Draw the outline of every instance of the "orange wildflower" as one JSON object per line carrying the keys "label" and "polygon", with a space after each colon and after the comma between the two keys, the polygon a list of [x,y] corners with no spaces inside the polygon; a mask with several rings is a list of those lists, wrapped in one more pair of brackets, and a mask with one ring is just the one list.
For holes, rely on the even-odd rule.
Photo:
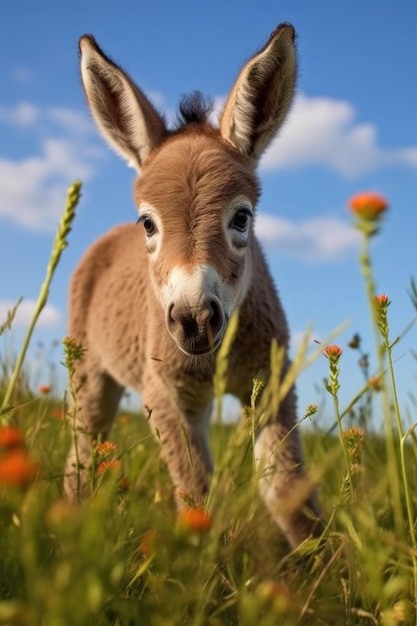
{"label": "orange wildflower", "polygon": [[61,407],[57,407],[55,408],[54,408],[51,414],[51,416],[55,419],[59,420],[64,418],[65,417],[65,413],[63,408]]}
{"label": "orange wildflower", "polygon": [[376,317],[376,322],[378,329],[385,341],[388,341],[389,326],[388,321],[388,307],[390,303],[388,296],[385,294],[381,294],[379,295],[375,295],[374,298]]}
{"label": "orange wildflower", "polygon": [[100,463],[97,470],[98,474],[102,474],[108,470],[115,471],[119,471],[121,468],[122,464],[120,460],[118,459],[108,459],[110,460],[105,460]]}
{"label": "orange wildflower", "polygon": [[40,393],[45,395],[50,393],[51,389],[51,387],[50,386],[46,384],[41,384],[43,385],[40,385],[38,390],[39,390]]}
{"label": "orange wildflower", "polygon": [[37,475],[39,470],[37,463],[31,460],[23,449],[10,450],[11,451],[0,459],[0,484],[11,486],[25,486],[31,483]]}
{"label": "orange wildflower", "polygon": [[306,411],[304,417],[309,417],[317,413],[318,409],[318,405],[316,403],[312,403],[307,406]]}
{"label": "orange wildflower", "polygon": [[119,422],[123,424],[130,424],[133,420],[131,415],[127,414],[123,414],[118,417]]}
{"label": "orange wildflower", "polygon": [[124,476],[121,477],[119,484],[119,489],[121,493],[126,493],[129,491],[130,487],[130,481],[128,477]]}
{"label": "orange wildflower", "polygon": [[178,521],[181,527],[189,531],[202,532],[208,531],[211,527],[213,522],[212,517],[206,509],[200,508],[187,508],[179,512],[178,517]]}
{"label": "orange wildflower", "polygon": [[376,193],[370,192],[356,194],[349,201],[349,207],[356,217],[366,220],[377,220],[384,214],[388,207],[388,202],[384,197]]}
{"label": "orange wildflower", "polygon": [[141,541],[139,545],[139,552],[145,556],[149,556],[154,550],[156,540],[158,535],[157,531],[149,530],[142,536]]}
{"label": "orange wildflower", "polygon": [[323,351],[324,356],[328,359],[329,363],[330,377],[330,382],[326,384],[326,388],[335,398],[340,387],[339,382],[339,360],[341,355],[343,351],[341,347],[337,345],[327,345]]}
{"label": "orange wildflower", "polygon": [[22,447],[24,444],[24,438],[22,432],[16,427],[9,425],[5,425],[7,426],[0,427],[0,448],[8,448],[6,449]]}
{"label": "orange wildflower", "polygon": [[114,443],[110,441],[107,441],[97,444],[97,448],[96,448],[99,455],[104,456],[105,456],[113,452],[117,449],[117,445]]}
{"label": "orange wildflower", "polygon": [[379,295],[375,295],[374,298],[375,303],[379,306],[388,306],[389,303],[389,299],[387,295],[385,294],[381,294]]}
{"label": "orange wildflower", "polygon": [[382,387],[381,379],[380,376],[375,376],[368,379],[368,386],[372,389],[377,392],[381,391]]}
{"label": "orange wildflower", "polygon": [[195,502],[194,495],[190,492],[186,490],[178,490],[175,494],[176,497],[181,500],[190,508],[195,508]]}
{"label": "orange wildflower", "polygon": [[338,359],[341,355],[343,351],[342,348],[337,345],[329,345],[327,346],[326,346],[323,352],[323,353],[327,358],[332,359]]}
{"label": "orange wildflower", "polygon": [[347,443],[348,447],[352,447],[357,445],[362,444],[365,437],[365,433],[363,429],[359,427],[353,426],[348,428],[343,431],[343,437]]}
{"label": "orange wildflower", "polygon": [[364,430],[362,428],[353,426],[343,431],[343,438],[350,458],[351,468],[352,469],[356,466],[360,465],[362,459],[364,446],[365,434]]}

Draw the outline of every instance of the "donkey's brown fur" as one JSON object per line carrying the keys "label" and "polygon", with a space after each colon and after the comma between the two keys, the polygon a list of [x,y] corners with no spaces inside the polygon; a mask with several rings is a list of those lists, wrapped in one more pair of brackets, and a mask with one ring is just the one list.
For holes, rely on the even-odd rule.
{"label": "donkey's brown fur", "polygon": [[[141,390],[152,428],[157,430],[175,489],[189,494],[200,503],[208,490],[212,464],[208,444],[208,430],[213,398],[213,378],[216,355],[232,312],[239,308],[239,329],[230,354],[227,390],[248,405],[254,379],[261,372],[268,377],[272,339],[287,349],[288,331],[285,317],[253,229],[253,219],[260,188],[255,172],[257,161],[285,119],[293,97],[296,72],[293,26],[282,24],[272,34],[266,45],[245,64],[225,104],[218,129],[208,123],[208,109],[198,94],[182,102],[180,127],[171,131],[143,93],[119,67],[106,57],[90,35],[80,39],[82,77],[87,100],[94,118],[105,139],[141,173],[135,185],[135,200],[141,223],[118,226],[97,241],[85,254],[71,281],[69,335],[85,348],[85,356],[77,365],[76,377],[87,379],[78,392],[76,438],[66,465],[65,490],[69,498],[78,498],[84,491],[92,441],[109,433],[124,387]],[[292,388],[280,405],[279,411],[257,432],[256,455],[260,468],[260,489],[267,506],[293,546],[321,528],[313,496],[307,492],[296,419],[295,394]],[[286,356],[283,374],[289,364]]]}

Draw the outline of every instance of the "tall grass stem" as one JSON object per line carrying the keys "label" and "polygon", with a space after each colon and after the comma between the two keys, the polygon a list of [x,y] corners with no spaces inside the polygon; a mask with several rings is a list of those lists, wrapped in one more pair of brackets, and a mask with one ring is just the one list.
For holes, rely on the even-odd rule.
{"label": "tall grass stem", "polygon": [[81,194],[81,182],[76,181],[69,188],[67,194],[67,200],[64,212],[60,220],[53,244],[51,253],[48,264],[44,281],[41,286],[33,315],[30,322],[26,333],[3,399],[0,409],[1,419],[1,423],[6,423],[10,420],[10,415],[7,411],[11,404],[13,393],[19,377],[28,348],[38,319],[48,300],[50,287],[54,274],[61,257],[62,252],[68,246],[67,237],[70,231],[76,214],[76,210]]}
{"label": "tall grass stem", "polygon": [[[382,400],[386,440],[388,474],[391,478],[390,486],[393,504],[396,530],[400,537],[403,531],[403,521],[400,491],[400,486],[398,458],[395,441],[390,406],[390,399],[387,386],[384,382],[382,385]],[[375,302],[375,295],[376,289],[372,266],[370,251],[370,241],[372,236],[366,232],[363,232],[361,253],[360,254],[360,261],[373,326],[378,364],[378,374],[383,375],[385,368],[384,350],[382,345],[378,328],[378,314]]]}

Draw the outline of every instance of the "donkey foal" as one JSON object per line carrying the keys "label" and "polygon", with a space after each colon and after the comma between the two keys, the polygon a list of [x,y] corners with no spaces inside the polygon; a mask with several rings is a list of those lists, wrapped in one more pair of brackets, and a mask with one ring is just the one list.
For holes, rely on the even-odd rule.
{"label": "donkey foal", "polygon": [[[263,48],[244,65],[228,97],[217,129],[208,122],[210,109],[198,92],[181,100],[178,127],[169,131],[163,118],[125,72],[103,53],[91,35],[80,37],[81,71],[86,98],[97,127],[108,143],[140,173],[135,185],[135,198],[140,223],[117,226],[90,247],[73,276],[70,290],[69,335],[86,349],[84,358],[77,363],[76,378],[87,378],[78,393],[76,442],[67,459],[64,486],[68,498],[77,499],[85,492],[92,441],[108,436],[124,387],[142,391],[144,405],[151,411],[150,424],[158,432],[175,489],[191,494],[196,502],[201,502],[207,492],[212,465],[208,442],[208,430],[213,398],[213,378],[216,355],[232,312],[239,308],[239,329],[230,354],[227,391],[249,405],[254,378],[260,373],[268,377],[272,339],[287,349],[288,331],[285,316],[253,230],[254,213],[260,190],[255,170],[258,160],[284,121],[293,98],[296,75],[295,33],[292,25],[282,24],[274,31]],[[298,429],[293,429],[296,417],[294,389],[290,390],[276,414],[258,431],[255,454],[261,469],[260,491],[274,519],[281,526],[292,547],[321,530],[318,510],[305,478]],[[184,442],[183,428],[188,436],[189,452]],[[283,374],[289,364],[286,356]]]}

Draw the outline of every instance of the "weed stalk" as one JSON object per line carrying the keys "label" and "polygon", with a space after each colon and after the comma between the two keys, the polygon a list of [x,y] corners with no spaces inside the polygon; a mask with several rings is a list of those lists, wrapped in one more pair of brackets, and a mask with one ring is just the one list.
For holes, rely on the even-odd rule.
{"label": "weed stalk", "polygon": [[388,472],[391,479],[390,487],[392,498],[396,531],[400,537],[403,532],[403,521],[401,499],[398,457],[393,426],[391,419],[391,411],[389,391],[382,378],[385,371],[385,359],[384,346],[380,343],[379,327],[381,323],[380,312],[376,298],[376,287],[373,273],[370,249],[371,238],[379,232],[381,220],[388,207],[387,200],[375,194],[360,194],[351,199],[349,204],[354,215],[356,227],[362,236],[362,243],[360,257],[360,263],[370,310],[375,340],[378,363],[378,374],[382,382],[382,399],[386,441]]}
{"label": "weed stalk", "polygon": [[76,181],[69,188],[67,194],[67,201],[65,209],[58,226],[48,264],[44,281],[41,286],[34,312],[27,331],[10,379],[0,408],[1,422],[6,423],[10,420],[6,411],[10,406],[15,387],[38,319],[47,302],[51,283],[63,251],[68,245],[67,238],[72,226],[81,193],[81,182]]}
{"label": "weed stalk", "polygon": [[412,550],[411,550],[413,569],[413,576],[414,592],[417,592],[417,545],[415,529],[414,514],[410,485],[407,471],[405,455],[405,446],[410,431],[404,432],[399,405],[392,355],[392,349],[396,342],[396,340],[391,344],[389,337],[389,324],[387,311],[390,304],[388,296],[384,295],[375,296],[374,301],[374,307],[376,311],[376,324],[383,341],[382,346],[385,352],[388,364],[388,371],[393,401],[393,405],[396,422],[396,426],[399,439],[399,450],[401,470],[407,514],[407,519]]}

